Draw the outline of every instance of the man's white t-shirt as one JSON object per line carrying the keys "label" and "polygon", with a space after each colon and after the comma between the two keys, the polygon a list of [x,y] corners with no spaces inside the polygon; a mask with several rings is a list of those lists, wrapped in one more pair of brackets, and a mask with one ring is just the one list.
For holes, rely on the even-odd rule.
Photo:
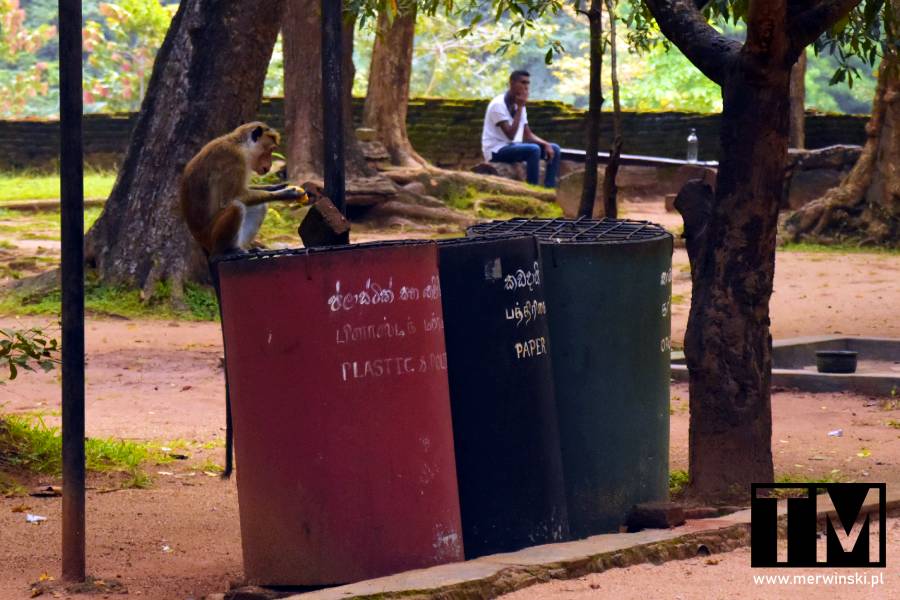
{"label": "man's white t-shirt", "polygon": [[485,161],[490,162],[493,153],[511,143],[519,143],[523,142],[524,128],[527,123],[527,109],[523,108],[521,121],[514,137],[511,141],[497,124],[506,121],[512,125],[514,117],[506,106],[505,93],[497,96],[491,100],[486,111],[482,136],[482,148]]}

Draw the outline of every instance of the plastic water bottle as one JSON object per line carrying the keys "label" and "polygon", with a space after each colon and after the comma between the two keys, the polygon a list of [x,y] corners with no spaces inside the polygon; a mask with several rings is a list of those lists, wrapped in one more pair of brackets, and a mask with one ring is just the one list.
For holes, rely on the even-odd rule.
{"label": "plastic water bottle", "polygon": [[696,163],[698,160],[698,151],[699,141],[694,128],[692,128],[688,137],[687,138],[687,157],[686,159],[688,163]]}

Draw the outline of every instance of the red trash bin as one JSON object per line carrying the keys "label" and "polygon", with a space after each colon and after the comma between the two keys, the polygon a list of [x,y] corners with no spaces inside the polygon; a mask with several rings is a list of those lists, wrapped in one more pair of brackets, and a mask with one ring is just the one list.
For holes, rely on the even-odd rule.
{"label": "red trash bin", "polygon": [[249,581],[266,585],[321,585],[345,583],[464,559],[449,401],[436,244],[418,242],[365,245],[320,251],[260,254],[218,262],[226,355],[235,437],[236,469],[245,575]]}

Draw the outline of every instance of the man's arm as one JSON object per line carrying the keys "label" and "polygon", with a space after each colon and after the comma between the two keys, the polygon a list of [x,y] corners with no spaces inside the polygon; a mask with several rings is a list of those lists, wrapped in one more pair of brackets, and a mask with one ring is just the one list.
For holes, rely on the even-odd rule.
{"label": "man's arm", "polygon": [[[513,117],[512,123],[505,121],[501,121],[497,124],[509,140],[513,141],[518,130],[520,122],[523,117],[524,108],[524,104],[519,104]],[[526,125],[526,132],[527,130],[527,123]]]}
{"label": "man's arm", "polygon": [[552,147],[550,143],[534,134],[530,129],[530,127],[526,123],[523,133],[523,142],[532,142],[541,145],[544,149],[548,159],[552,159],[554,154]]}

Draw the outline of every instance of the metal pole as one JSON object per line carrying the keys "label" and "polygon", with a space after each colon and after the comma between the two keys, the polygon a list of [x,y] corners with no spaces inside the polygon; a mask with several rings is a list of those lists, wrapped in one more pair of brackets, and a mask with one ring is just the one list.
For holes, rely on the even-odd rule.
{"label": "metal pole", "polygon": [[70,581],[85,581],[85,546],[84,353],[83,192],[82,103],[82,0],[59,0],[60,138],[61,214],[62,356],[62,451],[63,473],[62,522],[62,579]]}
{"label": "metal pole", "polygon": [[321,51],[322,73],[322,99],[324,139],[324,182],[325,194],[344,215],[346,215],[345,200],[344,147],[343,139],[342,56],[342,0],[321,0],[322,28]]}

